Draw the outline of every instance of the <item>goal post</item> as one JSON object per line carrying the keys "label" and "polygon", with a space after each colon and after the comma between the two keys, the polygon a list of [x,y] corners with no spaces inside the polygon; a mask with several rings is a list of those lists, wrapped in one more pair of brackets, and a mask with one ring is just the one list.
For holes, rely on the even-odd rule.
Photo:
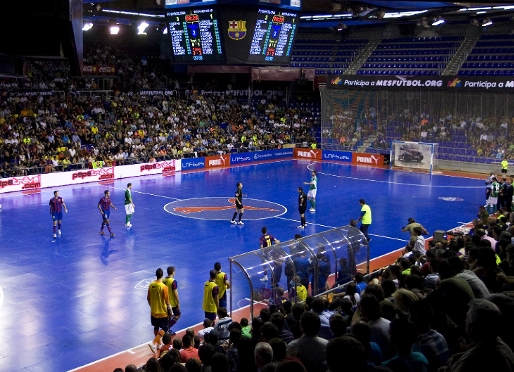
{"label": "goal post", "polygon": [[434,169],[436,157],[437,144],[435,143],[414,142],[402,141],[391,141],[390,160],[390,165],[395,168],[412,169],[427,171],[431,174]]}

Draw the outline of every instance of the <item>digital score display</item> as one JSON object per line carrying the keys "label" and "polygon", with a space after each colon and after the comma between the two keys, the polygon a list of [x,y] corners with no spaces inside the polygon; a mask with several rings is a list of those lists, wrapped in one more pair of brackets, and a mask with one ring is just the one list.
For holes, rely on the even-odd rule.
{"label": "digital score display", "polygon": [[249,55],[247,61],[249,63],[272,64],[288,64],[290,60],[291,52],[295,35],[298,25],[297,14],[277,10],[263,9],[258,9],[257,16],[250,46]]}
{"label": "digital score display", "polygon": [[210,8],[208,9],[189,9],[186,11],[170,11],[166,12],[166,19],[173,57],[175,62],[180,63],[192,63],[196,62],[205,63],[217,63],[225,61],[223,51],[219,23],[216,12]]}

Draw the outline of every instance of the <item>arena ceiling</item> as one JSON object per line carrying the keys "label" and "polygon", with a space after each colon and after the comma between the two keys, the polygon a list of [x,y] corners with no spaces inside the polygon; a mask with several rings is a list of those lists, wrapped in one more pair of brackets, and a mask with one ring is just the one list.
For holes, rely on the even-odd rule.
{"label": "arena ceiling", "polygon": [[[371,27],[375,25],[383,26],[389,23],[399,23],[415,25],[430,28],[434,22],[441,19],[447,24],[459,25],[473,23],[480,27],[488,21],[497,22],[514,22],[514,4],[510,2],[487,1],[475,2],[410,1],[397,0],[393,1],[377,0],[360,1],[356,0],[302,0],[301,22],[299,27],[321,29],[345,27]],[[124,24],[129,24],[143,20],[153,25],[162,23],[163,5],[164,0],[99,0],[94,2],[84,0],[84,22],[114,22]]]}

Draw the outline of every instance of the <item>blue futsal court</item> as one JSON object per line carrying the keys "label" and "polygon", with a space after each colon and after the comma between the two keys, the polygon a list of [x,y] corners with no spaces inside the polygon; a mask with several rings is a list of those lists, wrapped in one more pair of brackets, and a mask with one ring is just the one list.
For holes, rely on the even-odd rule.
{"label": "blue futsal court", "polygon": [[[484,204],[484,180],[407,172],[330,163],[313,163],[301,160],[286,160],[263,164],[176,174],[170,177],[159,175],[119,180],[105,186],[96,183],[58,188],[70,212],[64,215],[61,237],[54,240],[48,203],[54,189],[43,189],[40,193],[28,195],[18,193],[1,195],[0,227],[2,247],[0,265],[0,371],[66,371],[149,341],[153,336],[145,289],[158,267],[176,266],[182,315],[176,326],[177,330],[203,321],[202,301],[204,284],[215,261],[221,261],[224,271],[229,271],[228,257],[258,248],[262,225],[281,241],[291,240],[297,232],[309,235],[347,224],[351,218],[358,218],[360,210],[359,199],[363,197],[372,209],[373,222],[370,228],[372,258],[405,246],[408,236],[400,230],[412,216],[430,231],[451,229],[476,217],[479,205]],[[297,187],[310,180],[311,169],[319,171],[317,211],[306,215],[308,225],[305,231],[298,230]],[[120,210],[111,212],[111,224],[116,237],[99,236],[101,216],[96,206],[105,189],[110,190],[113,202]],[[238,181],[244,184],[245,226],[231,225],[234,195]],[[136,208],[131,229],[124,228],[123,193],[127,182],[133,182],[133,197]]]}

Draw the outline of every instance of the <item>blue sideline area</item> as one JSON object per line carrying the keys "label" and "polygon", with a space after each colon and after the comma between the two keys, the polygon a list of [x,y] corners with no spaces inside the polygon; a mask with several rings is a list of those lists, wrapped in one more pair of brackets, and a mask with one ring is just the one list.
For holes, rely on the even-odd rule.
{"label": "blue sideline area", "polygon": [[[203,321],[202,288],[214,263],[220,260],[225,271],[229,269],[227,257],[257,249],[262,225],[283,242],[298,234],[297,187],[310,179],[310,168],[319,171],[317,211],[307,215],[308,226],[302,234],[309,235],[347,224],[349,220],[359,216],[359,198],[365,198],[373,213],[371,255],[376,257],[404,246],[409,236],[400,230],[412,216],[430,231],[450,229],[475,218],[479,205],[484,204],[484,180],[422,174],[339,164],[288,160],[263,164],[176,174],[170,177],[150,176],[121,180],[107,185],[89,184],[59,189],[70,211],[64,217],[61,237],[53,239],[48,203],[54,190],[44,188],[39,194],[25,195],[19,193],[1,195],[0,228],[2,239],[2,257],[0,264],[1,305],[0,310],[0,369],[6,371],[66,371],[149,341],[153,336],[145,288],[158,267],[175,266],[183,315],[176,326],[180,329]],[[96,206],[105,189],[110,189],[113,202],[120,210],[111,212],[112,227],[116,238],[99,236],[101,217]],[[230,225],[233,210],[229,199],[234,197],[235,184],[242,181],[246,207],[256,207],[244,213],[244,226]],[[136,207],[131,229],[124,228],[123,191],[128,181],[133,183],[133,197]]]}

